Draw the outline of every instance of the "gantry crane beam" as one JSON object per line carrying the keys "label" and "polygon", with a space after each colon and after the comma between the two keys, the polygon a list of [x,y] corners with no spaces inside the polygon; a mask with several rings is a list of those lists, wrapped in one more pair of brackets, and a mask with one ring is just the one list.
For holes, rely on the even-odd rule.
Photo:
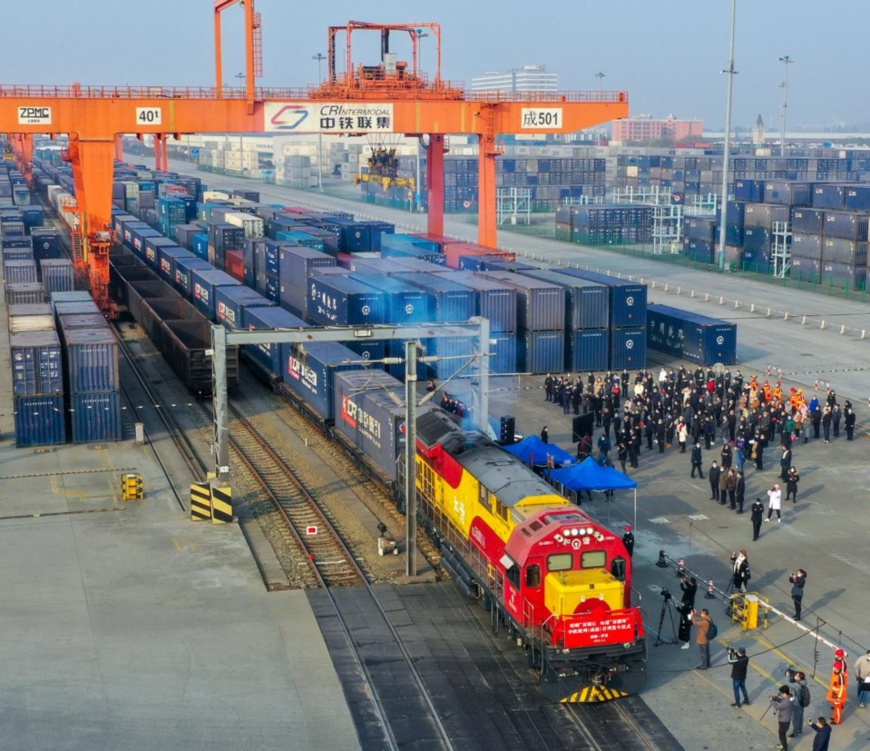
{"label": "gantry crane beam", "polygon": [[[245,92],[187,88],[82,87],[76,84],[70,87],[0,86],[0,133],[70,135],[70,160],[73,167],[86,260],[91,246],[99,247],[98,260],[108,253],[100,244],[111,225],[113,168],[117,133],[155,134],[163,148],[165,134],[234,133],[429,134],[429,180],[432,191],[443,193],[443,136],[449,134],[477,135],[480,143],[479,243],[494,248],[497,240],[495,162],[499,151],[495,141],[500,134],[542,134],[574,132],[629,115],[627,92],[569,92],[529,94],[470,93],[463,100],[428,98],[424,89],[417,99],[407,99],[407,91],[380,90],[376,101],[368,91],[363,99],[325,100],[322,90],[256,89],[254,101],[249,101]],[[443,235],[443,195],[430,202],[429,230]],[[101,289],[108,283],[108,268],[95,270],[90,260],[92,283]],[[96,298],[107,301],[107,294],[94,289]]]}

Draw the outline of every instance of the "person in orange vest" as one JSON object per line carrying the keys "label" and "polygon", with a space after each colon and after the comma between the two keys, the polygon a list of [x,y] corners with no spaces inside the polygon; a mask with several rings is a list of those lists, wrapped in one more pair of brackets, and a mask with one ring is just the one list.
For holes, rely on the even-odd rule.
{"label": "person in orange vest", "polygon": [[834,662],[827,699],[832,705],[832,716],[830,721],[833,726],[842,723],[843,714],[843,710],[847,700],[847,677],[843,670],[844,662],[839,660]]}

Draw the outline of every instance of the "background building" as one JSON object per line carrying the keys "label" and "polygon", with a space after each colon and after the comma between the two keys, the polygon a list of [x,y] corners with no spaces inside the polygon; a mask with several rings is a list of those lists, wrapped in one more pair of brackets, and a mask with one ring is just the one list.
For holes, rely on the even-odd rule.
{"label": "background building", "polygon": [[547,72],[545,66],[529,65],[521,68],[514,69],[504,72],[489,72],[471,79],[471,91],[492,91],[517,93],[530,92],[553,92],[558,90],[558,73]]}
{"label": "background building", "polygon": [[612,126],[612,137],[614,141],[622,142],[631,141],[649,141],[661,139],[671,139],[675,141],[681,141],[696,138],[701,138],[703,134],[703,120],[678,120],[672,116],[662,119],[656,119],[646,115],[639,117],[615,121]]}

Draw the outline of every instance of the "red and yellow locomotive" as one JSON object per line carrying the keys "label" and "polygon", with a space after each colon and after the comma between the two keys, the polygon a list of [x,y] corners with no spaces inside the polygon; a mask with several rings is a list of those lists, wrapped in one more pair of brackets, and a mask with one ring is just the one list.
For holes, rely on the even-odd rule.
{"label": "red and yellow locomotive", "polygon": [[444,564],[467,593],[478,597],[510,628],[527,653],[528,664],[540,670],[543,689],[549,698],[564,702],[600,702],[639,692],[646,680],[646,642],[641,610],[631,602],[631,560],[620,538],[557,493],[525,465],[479,433],[464,432],[446,413],[434,410],[421,416],[418,422],[417,471],[421,506],[431,530],[441,541]]}

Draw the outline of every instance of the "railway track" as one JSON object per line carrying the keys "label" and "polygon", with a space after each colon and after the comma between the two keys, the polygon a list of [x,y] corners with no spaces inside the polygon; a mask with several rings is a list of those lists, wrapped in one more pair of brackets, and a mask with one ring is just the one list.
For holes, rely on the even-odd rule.
{"label": "railway track", "polygon": [[259,480],[265,493],[274,504],[276,512],[285,520],[297,543],[309,560],[315,580],[310,586],[332,587],[343,586],[363,586],[367,579],[363,562],[357,560],[341,536],[328,508],[317,499],[316,493],[308,489],[271,444],[235,406],[230,406],[231,421],[230,430],[230,444],[239,459]]}
{"label": "railway track", "polygon": [[575,704],[567,705],[569,714],[579,732],[589,745],[590,751],[606,751],[617,748],[621,751],[683,751],[683,748],[641,698],[637,696],[630,696],[607,703],[591,705],[587,704]]}

